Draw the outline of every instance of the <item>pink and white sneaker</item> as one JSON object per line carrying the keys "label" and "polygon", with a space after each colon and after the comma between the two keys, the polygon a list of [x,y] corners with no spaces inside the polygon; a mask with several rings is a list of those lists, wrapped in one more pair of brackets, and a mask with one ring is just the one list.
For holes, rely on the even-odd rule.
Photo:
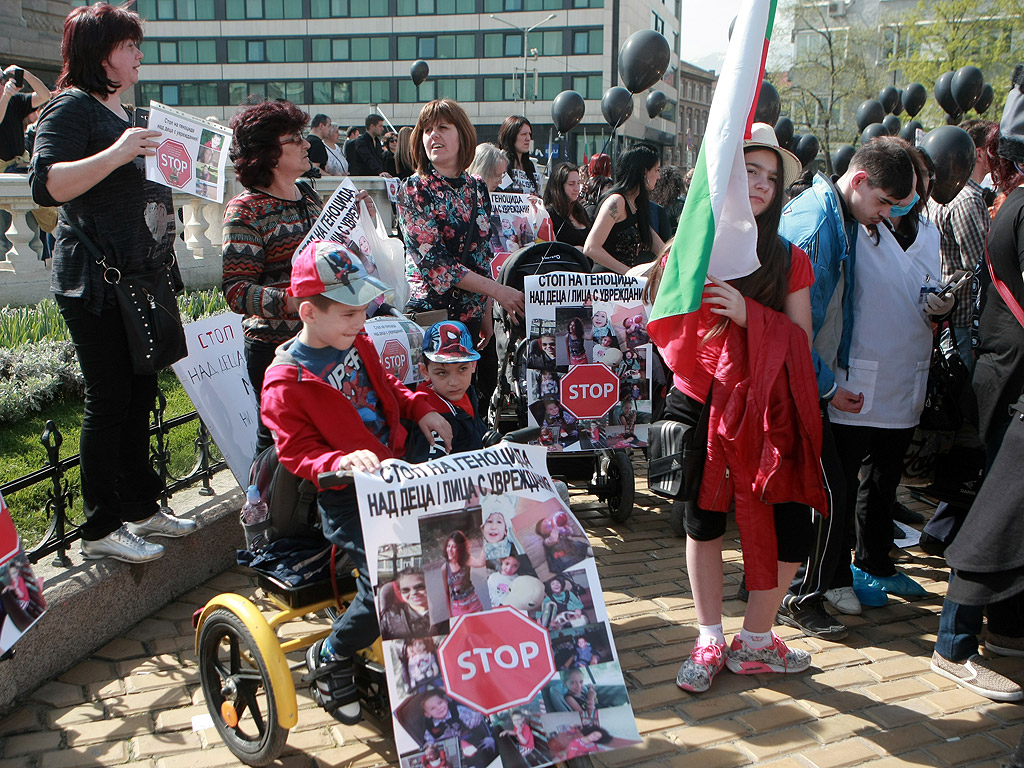
{"label": "pink and white sneaker", "polygon": [[733,640],[730,647],[726,652],[726,664],[731,671],[737,674],[753,674],[773,672],[778,673],[797,673],[805,670],[810,666],[811,654],[802,650],[789,648],[782,639],[772,632],[772,642],[763,648],[753,649],[746,645],[738,634]]}
{"label": "pink and white sneaker", "polygon": [[704,645],[695,644],[687,660],[683,662],[677,674],[676,685],[682,689],[693,692],[704,692],[709,689],[714,678],[722,669],[725,664],[725,644],[710,642]]}

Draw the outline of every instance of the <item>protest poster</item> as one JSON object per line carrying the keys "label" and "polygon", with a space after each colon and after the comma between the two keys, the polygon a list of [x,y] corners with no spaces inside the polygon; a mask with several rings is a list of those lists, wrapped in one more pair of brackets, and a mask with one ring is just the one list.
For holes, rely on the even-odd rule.
{"label": "protest poster", "polygon": [[171,366],[187,393],[240,486],[247,487],[249,483],[249,471],[256,449],[256,439],[259,414],[256,396],[249,379],[244,353],[244,341],[240,315],[226,312],[184,325],[189,355]]}
{"label": "protest poster", "polygon": [[544,765],[582,755],[626,747],[640,741],[613,639],[593,553],[583,528],[552,487],[543,447],[502,443],[492,448],[444,457],[418,466],[388,459],[376,474],[355,473],[370,580],[374,587],[393,714],[395,742],[402,768],[419,768],[444,758],[448,765],[466,767]]}
{"label": "protest poster", "polygon": [[384,178],[386,186],[388,199],[392,203],[398,203],[398,198],[399,188],[403,182],[401,178]]}
{"label": "protest poster", "polygon": [[223,202],[225,185],[225,171],[231,136],[231,130],[212,121],[191,115],[151,100],[148,127],[163,134],[157,140],[159,144],[155,156],[146,156],[146,176],[147,180],[212,201]]}
{"label": "protest poster", "polygon": [[382,316],[368,319],[365,325],[366,332],[373,342],[385,369],[404,384],[410,385],[423,380],[419,370],[419,364],[422,358],[423,330],[418,324],[404,317]]}
{"label": "protest poster", "polygon": [[0,656],[7,653],[15,643],[46,611],[42,579],[35,577],[30,563],[23,550],[9,510],[1,494],[0,497]]}
{"label": "protest poster", "polygon": [[491,206],[491,246],[493,258],[491,264],[491,278],[497,280],[501,266],[511,254],[539,240],[552,240],[550,221],[550,217],[538,198],[530,195],[515,193],[494,192],[490,194]]}
{"label": "protest poster", "polygon": [[647,330],[647,312],[640,298],[646,280],[612,273],[587,274],[558,272],[525,278],[527,328],[529,336],[525,365],[528,394],[528,424],[541,427],[539,442],[552,451],[575,451],[599,448],[644,447],[652,412],[651,383],[652,350]]}

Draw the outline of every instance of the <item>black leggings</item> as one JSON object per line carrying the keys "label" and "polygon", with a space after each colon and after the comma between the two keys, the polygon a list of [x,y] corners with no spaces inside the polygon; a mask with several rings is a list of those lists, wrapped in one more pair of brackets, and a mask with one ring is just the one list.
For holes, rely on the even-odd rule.
{"label": "black leggings", "polygon": [[[803,562],[810,552],[813,532],[812,515],[808,506],[794,502],[774,504],[775,533],[777,542],[778,560],[784,562]],[[727,514],[700,509],[696,503],[685,504],[684,527],[688,537],[698,541],[711,541],[723,537],[727,526]],[[666,399],[665,418],[688,424],[697,424],[703,404],[672,386]]]}

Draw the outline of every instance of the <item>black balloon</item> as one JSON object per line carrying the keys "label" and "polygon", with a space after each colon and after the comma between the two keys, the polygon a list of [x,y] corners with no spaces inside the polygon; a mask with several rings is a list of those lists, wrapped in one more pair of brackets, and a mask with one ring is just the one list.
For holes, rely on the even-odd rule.
{"label": "black balloon", "polygon": [[633,93],[621,86],[615,86],[608,89],[603,96],[601,104],[602,113],[607,123],[615,129],[624,123],[633,112]]}
{"label": "black balloon", "polygon": [[754,121],[768,124],[773,126],[779,118],[781,107],[781,102],[779,94],[775,87],[767,81],[762,81],[761,87],[754,116]]}
{"label": "black balloon", "polygon": [[961,112],[966,112],[975,107],[984,86],[984,77],[979,67],[968,65],[959,69],[952,78],[950,87],[953,98]]}
{"label": "black balloon", "polygon": [[668,102],[667,96],[662,91],[653,91],[646,97],[646,107],[648,115],[652,119],[658,116],[665,108]]}
{"label": "black balloon", "polygon": [[796,144],[793,150],[794,153],[805,167],[817,157],[819,150],[819,142],[816,136],[812,134],[804,134]]}
{"label": "black balloon", "polygon": [[898,96],[896,103],[891,113],[898,116],[902,113],[904,109],[902,100],[903,98],[903,91],[901,90],[897,90]]}
{"label": "black balloon", "polygon": [[924,86],[919,83],[912,83],[905,88],[901,99],[903,107],[911,118],[915,117],[925,105],[927,98],[927,92]]}
{"label": "black balloon", "polygon": [[912,144],[916,144],[916,134],[917,130],[923,130],[923,126],[918,120],[910,120],[904,125],[900,131],[900,137]]}
{"label": "black balloon", "polygon": [[636,32],[629,36],[619,50],[618,59],[619,76],[626,88],[633,93],[638,93],[656,84],[666,72],[670,62],[671,50],[668,42],[664,36],[653,30],[648,29]]}
{"label": "black balloon", "polygon": [[558,94],[552,102],[551,116],[555,129],[563,135],[579,124],[585,113],[585,103],[583,97],[577,92],[573,90],[565,90]]}
{"label": "black balloon", "polygon": [[882,105],[886,113],[893,113],[899,103],[900,97],[899,91],[893,86],[886,86],[879,94],[878,100]]}
{"label": "black balloon", "polygon": [[974,106],[975,111],[979,114],[983,114],[991,106],[994,95],[993,89],[991,85],[986,83],[983,87],[982,91],[977,101]]}
{"label": "black balloon", "polygon": [[952,114],[958,111],[958,106],[952,95],[951,88],[951,83],[954,76],[954,71],[948,71],[939,76],[934,87],[934,95],[941,108],[948,114]]}
{"label": "black balloon", "polygon": [[882,122],[883,125],[891,136],[895,136],[899,134],[901,126],[901,121],[895,115],[889,114],[891,115],[886,115]]}
{"label": "black balloon", "polygon": [[935,181],[932,191],[932,197],[938,204],[947,204],[957,195],[973,172],[976,159],[976,149],[973,141],[966,131],[956,126],[940,126],[927,133],[919,147],[928,154],[935,166]]}
{"label": "black balloon", "polygon": [[834,151],[831,157],[833,173],[841,176],[845,173],[856,150],[852,145],[847,144],[843,144]]}
{"label": "black balloon", "polygon": [[947,115],[947,119],[946,121],[947,125],[955,126],[961,124],[963,117],[963,113],[958,110],[955,112]]}
{"label": "black balloon", "polygon": [[784,149],[791,149],[795,130],[794,125],[791,119],[787,117],[780,117],[776,122],[774,128],[779,145]]}
{"label": "black balloon", "polygon": [[864,145],[876,138],[890,135],[887,128],[880,122],[878,123],[873,123],[865,127],[861,134],[861,144]]}
{"label": "black balloon", "polygon": [[429,75],[429,66],[427,62],[423,60],[418,60],[411,66],[410,75],[415,86],[419,86]]}
{"label": "black balloon", "polygon": [[879,101],[871,99],[872,100],[866,100],[859,105],[856,111],[856,122],[859,130],[863,131],[868,126],[874,123],[881,123],[886,113],[883,106]]}

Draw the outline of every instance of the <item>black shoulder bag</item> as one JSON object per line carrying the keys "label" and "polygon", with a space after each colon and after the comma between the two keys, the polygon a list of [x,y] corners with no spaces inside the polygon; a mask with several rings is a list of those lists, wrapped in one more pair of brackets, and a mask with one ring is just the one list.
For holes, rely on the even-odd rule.
{"label": "black shoulder bag", "polygon": [[73,222],[63,219],[79,240],[88,250],[97,264],[103,268],[103,280],[113,287],[125,330],[134,372],[139,375],[154,374],[186,356],[188,351],[177,302],[171,271],[175,262],[173,255],[166,263],[152,270],[130,274],[121,272],[116,265],[111,265],[88,236]]}

